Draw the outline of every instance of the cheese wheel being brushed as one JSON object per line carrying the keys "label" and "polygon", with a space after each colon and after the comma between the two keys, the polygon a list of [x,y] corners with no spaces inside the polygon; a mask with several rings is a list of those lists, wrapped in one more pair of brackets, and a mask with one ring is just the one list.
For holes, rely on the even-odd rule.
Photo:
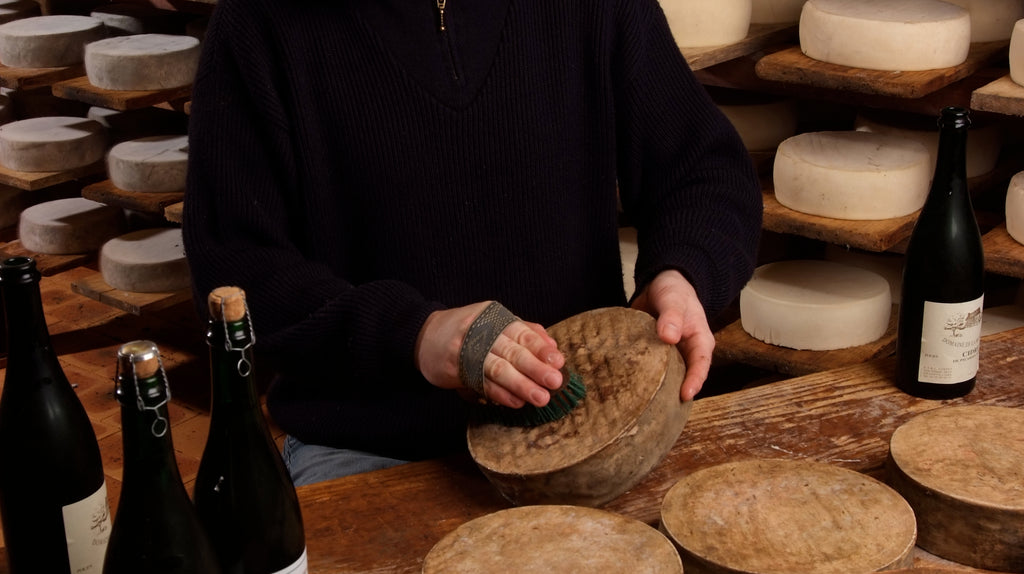
{"label": "cheese wheel being brushed", "polygon": [[669,540],[655,529],[639,521],[606,511],[583,507],[552,505],[540,505],[507,509],[477,518],[462,525],[441,539],[424,558],[422,574],[471,574],[492,573],[513,574],[541,573],[548,574],[683,574],[679,557]]}
{"label": "cheese wheel being brushed", "polygon": [[599,507],[638,483],[666,455],[679,436],[688,417],[693,401],[682,402],[679,395],[685,367],[677,348],[658,339],[653,318],[644,312],[625,308],[603,308],[573,316],[547,329],[566,357],[568,367],[579,374],[587,388],[586,396],[568,415],[556,421],[533,427],[513,427],[496,424],[472,423],[468,430],[468,446],[473,459],[499,492],[514,504],[568,504]]}

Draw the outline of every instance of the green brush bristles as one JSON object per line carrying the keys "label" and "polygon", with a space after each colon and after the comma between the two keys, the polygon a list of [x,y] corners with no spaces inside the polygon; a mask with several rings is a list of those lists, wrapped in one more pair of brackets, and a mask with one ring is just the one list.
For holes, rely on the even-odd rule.
{"label": "green brush bristles", "polygon": [[482,421],[508,426],[519,427],[533,427],[558,420],[569,414],[586,397],[586,387],[581,376],[577,373],[570,372],[562,387],[556,391],[552,391],[549,402],[544,407],[538,407],[528,404],[520,408],[515,409],[490,403],[482,406],[479,410],[479,416]]}

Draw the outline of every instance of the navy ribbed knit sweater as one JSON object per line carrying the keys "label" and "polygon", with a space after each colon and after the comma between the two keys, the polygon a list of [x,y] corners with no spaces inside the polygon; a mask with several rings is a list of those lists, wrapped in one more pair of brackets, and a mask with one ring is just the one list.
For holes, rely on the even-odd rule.
{"label": "navy ribbed knit sweater", "polygon": [[217,285],[237,284],[247,291],[260,357],[272,357],[282,371],[267,397],[271,413],[284,430],[305,442],[367,450],[404,458],[435,457],[462,443],[465,407],[455,393],[432,388],[414,368],[414,343],[425,319],[434,310],[494,299],[521,317],[547,325],[587,309],[625,304],[617,237],[617,185],[622,208],[639,232],[638,289],[664,268],[679,268],[691,280],[710,316],[730,303],[752,272],[762,215],[758,184],[740,140],[687,69],[656,0],[449,0],[441,33],[435,0],[219,0],[208,29],[191,105],[189,184],[185,201],[184,234],[198,300]]}

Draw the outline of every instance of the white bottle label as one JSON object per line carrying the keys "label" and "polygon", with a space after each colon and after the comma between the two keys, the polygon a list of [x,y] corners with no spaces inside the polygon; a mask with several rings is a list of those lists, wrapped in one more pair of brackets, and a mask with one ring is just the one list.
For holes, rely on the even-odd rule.
{"label": "white bottle label", "polygon": [[63,507],[63,516],[70,568],[71,574],[101,574],[105,553],[111,530],[111,520],[105,480],[96,492],[80,501]]}
{"label": "white bottle label", "polygon": [[961,303],[937,303],[925,300],[922,329],[921,350],[918,379],[923,382],[941,384],[952,384],[964,381],[976,375],[979,364],[979,355],[982,320],[983,296],[973,301]]}
{"label": "white bottle label", "polygon": [[283,569],[277,571],[271,574],[308,574],[307,552],[305,548],[304,548],[301,556],[291,565]]}

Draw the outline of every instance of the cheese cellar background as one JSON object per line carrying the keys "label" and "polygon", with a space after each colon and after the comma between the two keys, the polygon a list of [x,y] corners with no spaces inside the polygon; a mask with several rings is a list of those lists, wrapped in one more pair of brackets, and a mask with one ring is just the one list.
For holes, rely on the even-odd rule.
{"label": "cheese cellar background", "polygon": [[[863,34],[850,41],[876,50],[849,65],[809,57],[808,50],[840,58],[844,31],[860,30],[820,9],[816,36],[798,26],[803,0],[661,0],[681,51],[703,85],[737,128],[762,179],[765,221],[758,264],[794,289],[809,289],[836,268],[858,305],[813,307],[814,298],[802,290],[787,315],[790,332],[808,324],[812,315],[824,315],[835,342],[813,330],[784,337],[768,334],[783,322],[773,305],[786,295],[749,286],[747,302],[738,301],[712,324],[717,342],[713,371],[676,448],[648,481],[607,507],[658,526],[648,495],[668,490],[670,461],[716,458],[700,448],[741,443],[733,435],[722,444],[713,432],[743,427],[727,398],[737,391],[754,393],[741,403],[753,409],[773,404],[773,392],[788,400],[820,385],[833,390],[835,403],[859,393],[888,397],[886,373],[895,347],[902,256],[934,168],[935,119],[943,106],[969,107],[974,121],[969,137],[969,185],[984,243],[987,275],[983,335],[1008,346],[990,354],[1013,362],[1019,339],[1009,339],[1024,322],[1024,39],[1024,0],[950,0],[971,13],[969,28],[922,13],[868,42]],[[113,395],[116,349],[127,340],[149,339],[159,344],[172,391],[170,418],[182,478],[191,492],[209,425],[209,377],[204,329],[192,302],[180,233],[187,142],[190,84],[204,29],[216,2],[164,0],[124,3],[41,0],[0,0],[0,23],[57,15],[94,18],[106,38],[119,38],[99,60],[13,66],[3,61],[4,33],[0,30],[0,255],[35,257],[40,269],[48,325],[62,363],[94,425],[102,454],[112,512],[116,512],[122,468],[119,406]],[[419,539],[377,570],[371,550],[343,558],[329,549],[351,532],[323,504],[379,485],[374,477],[361,477],[326,490],[301,487],[312,572],[418,571],[427,547],[464,521],[501,506],[490,494],[473,508],[443,496],[431,507],[442,517],[425,526],[430,514],[398,521],[421,531],[389,535]],[[378,476],[446,484],[475,473],[458,461],[436,467],[411,465]],[[867,69],[875,61],[887,66],[886,49],[902,51],[900,65],[915,63],[909,47],[931,40],[947,60],[924,61],[918,70]],[[999,383],[986,390],[981,376],[973,400],[1020,407],[1024,397],[1000,370]],[[620,233],[627,294],[631,291],[637,235],[624,217]],[[917,549],[914,565],[984,573]],[[842,464],[876,476],[880,437],[870,437],[871,465]],[[830,371],[867,376],[864,392],[842,374],[832,384]],[[174,54],[158,65],[131,51]],[[905,417],[928,406],[900,397]],[[854,5],[852,0],[818,0],[812,8]],[[391,492],[396,504],[418,492],[410,487]],[[28,42],[46,34],[44,27],[27,29]],[[838,428],[847,429],[850,413],[834,415]],[[772,445],[777,456],[795,452],[782,443]],[[150,42],[132,46],[129,38],[152,34]],[[850,197],[815,197],[815,188]],[[8,571],[0,541],[0,573]],[[471,481],[470,494],[487,487]]]}

